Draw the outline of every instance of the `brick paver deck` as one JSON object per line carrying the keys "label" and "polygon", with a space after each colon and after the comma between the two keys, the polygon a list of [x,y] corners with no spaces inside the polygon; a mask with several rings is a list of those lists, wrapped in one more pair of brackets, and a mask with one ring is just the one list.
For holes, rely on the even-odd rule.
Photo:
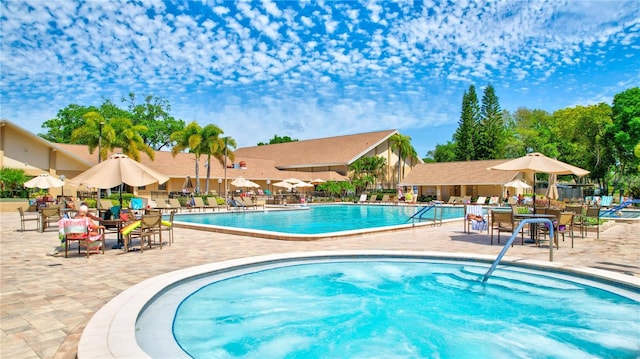
{"label": "brick paver deck", "polygon": [[[461,222],[446,224],[440,227],[417,228],[396,232],[335,239],[299,242],[280,241],[175,228],[175,242],[172,246],[128,253],[110,248],[115,242],[115,235],[108,236],[106,254],[91,255],[89,259],[74,253],[69,258],[46,256],[58,244],[57,233],[53,228],[43,234],[33,231],[19,232],[19,214],[15,213],[0,213],[1,234],[0,243],[1,274],[0,305],[1,315],[0,330],[0,358],[74,358],[83,328],[98,309],[123,290],[152,276],[190,266],[242,257],[296,251],[367,249],[459,252],[497,255],[503,246],[489,246],[489,236],[485,233],[464,234]],[[640,280],[640,223],[630,224],[618,223],[602,232],[599,241],[592,232],[587,238],[576,238],[575,248],[570,248],[570,242],[564,242],[554,256],[555,261],[567,264],[604,269],[636,276]],[[549,255],[547,246],[539,247],[530,244],[523,246],[517,244],[507,252],[509,256],[546,261]]]}

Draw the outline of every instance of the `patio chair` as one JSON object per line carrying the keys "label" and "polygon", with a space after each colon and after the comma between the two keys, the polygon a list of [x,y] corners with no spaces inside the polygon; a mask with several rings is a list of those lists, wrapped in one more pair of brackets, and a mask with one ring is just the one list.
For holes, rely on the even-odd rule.
{"label": "patio chair", "polygon": [[142,252],[144,248],[146,242],[150,248],[155,241],[156,235],[159,237],[159,241],[160,249],[162,249],[162,229],[161,227],[162,217],[160,214],[154,213],[155,214],[143,215],[140,220],[140,226],[131,233],[128,239],[129,243],[132,238],[140,238],[140,251]]}
{"label": "patio chair", "polygon": [[459,204],[464,204],[462,205],[470,204],[471,202],[471,196],[463,196],[460,201]]}
{"label": "patio chair", "polygon": [[601,197],[600,206],[603,207],[611,207],[613,200],[613,196],[603,196]]}
{"label": "patio chair", "polygon": [[176,211],[172,210],[169,215],[169,219],[167,222],[170,224],[162,223],[161,221],[161,231],[163,231],[167,232],[168,236],[168,244],[170,245],[172,244],[174,240],[173,231],[173,226],[174,218]]}
{"label": "patio chair", "polygon": [[475,204],[480,205],[484,205],[486,201],[486,196],[480,196],[476,199]]}
{"label": "patio chair", "polygon": [[380,200],[378,202],[382,204],[386,204],[390,203],[390,195],[388,194],[384,194]]}
{"label": "patio chair", "polygon": [[492,196],[490,199],[488,204],[491,205],[497,205],[501,204],[499,202],[499,196]]}
{"label": "patio chair", "polygon": [[368,203],[376,203],[377,199],[377,194],[372,194],[369,198],[367,202]]}
{"label": "patio chair", "polygon": [[86,255],[88,258],[90,254],[93,251],[97,253],[101,250],[104,255],[105,245],[105,240],[104,227],[100,226],[96,226],[92,224],[90,219],[86,217],[84,218],[63,218],[58,223],[59,227],[64,234],[65,246],[65,258],[67,258],[69,249],[73,241],[78,241],[78,254],[81,254],[81,248],[85,247]]}
{"label": "patio chair", "polygon": [[194,203],[193,208],[197,208],[201,211],[204,211],[209,208],[215,211],[216,208],[218,208],[217,203],[217,201],[215,206],[210,205],[205,203],[202,197],[196,196],[193,197]]}
{"label": "patio chair", "polygon": [[573,224],[575,213],[566,211],[561,213],[556,230],[556,236],[562,235],[562,239],[564,243],[566,233],[569,233],[571,237],[571,248],[574,248],[574,224]]}
{"label": "patio chair", "polygon": [[53,223],[57,224],[60,219],[62,218],[61,213],[59,207],[51,207],[47,208],[43,208],[41,211],[41,221],[40,225],[41,231],[45,231],[49,225]]}
{"label": "patio chair", "polygon": [[[498,244],[500,244],[500,232],[506,232],[513,233],[517,228],[517,223],[514,217],[513,210],[491,210],[491,246],[493,243],[494,230],[498,232],[497,237]],[[521,245],[525,244],[524,243],[524,231],[521,230]]]}
{"label": "patio chair", "polygon": [[454,196],[450,196],[448,201],[447,204],[454,204],[458,201],[460,197]]}
{"label": "patio chair", "polygon": [[366,203],[367,201],[367,194],[361,194],[359,199],[358,202],[358,203],[362,204],[360,203]]}
{"label": "patio chair", "polygon": [[40,220],[39,216],[37,212],[33,213],[25,214],[25,212],[22,207],[18,207],[18,212],[19,210],[21,228],[20,231],[25,231],[25,223],[32,222],[32,221],[36,223],[36,230],[40,230]]}
{"label": "patio chair", "polygon": [[464,224],[464,233],[470,233],[470,230],[488,231],[487,218],[484,214],[482,205],[465,205]]}
{"label": "patio chair", "polygon": [[581,237],[583,238],[584,236],[584,231],[583,233],[584,225],[584,219],[583,215],[584,213],[584,209],[582,205],[578,204],[576,205],[569,205],[565,206],[565,211],[574,213],[573,222],[573,227],[579,229]]}
{"label": "patio chair", "polygon": [[588,236],[588,231],[589,227],[596,226],[597,239],[599,239],[599,226],[600,222],[599,219],[600,207],[587,207],[585,213],[583,217],[583,224],[584,236]]}

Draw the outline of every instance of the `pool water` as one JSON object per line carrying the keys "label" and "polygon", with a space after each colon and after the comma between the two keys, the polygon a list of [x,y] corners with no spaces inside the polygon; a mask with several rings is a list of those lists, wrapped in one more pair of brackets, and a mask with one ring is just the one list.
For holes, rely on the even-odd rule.
{"label": "pool water", "polygon": [[[148,306],[139,318],[136,327],[138,344],[153,357],[163,354],[179,355],[164,347],[170,340],[162,340],[157,331],[172,331],[173,338],[185,357],[202,358],[416,358],[420,357],[461,358],[550,358],[631,358],[640,355],[638,336],[640,330],[638,292],[623,296],[591,285],[585,280],[569,280],[543,272],[513,267],[499,267],[486,284],[479,283],[488,266],[480,263],[416,260],[377,260],[334,260],[326,262],[291,264],[217,278],[199,278],[186,284],[186,288],[174,287],[164,294],[173,304],[165,302]],[[161,325],[157,322],[161,314],[174,318]]]}
{"label": "pool water", "polygon": [[[347,205],[346,205],[328,205],[324,206],[311,206],[308,210],[274,211],[244,211],[221,214],[199,214],[179,215],[175,217],[175,221],[181,222],[202,224],[296,234],[316,234],[383,227],[409,224],[413,222],[409,218],[416,213],[420,207],[406,206]],[[464,207],[442,207],[442,220],[464,217]],[[426,212],[425,218],[429,218],[430,212]]]}

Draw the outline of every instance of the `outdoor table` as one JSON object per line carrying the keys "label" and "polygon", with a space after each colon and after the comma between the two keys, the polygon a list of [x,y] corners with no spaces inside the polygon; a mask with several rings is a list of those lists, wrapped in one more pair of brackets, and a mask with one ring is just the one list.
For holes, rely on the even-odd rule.
{"label": "outdoor table", "polygon": [[[514,218],[520,220],[536,218],[544,218],[549,219],[552,221],[557,218],[555,215],[545,214],[522,214],[514,213]],[[531,223],[530,228],[531,238],[524,243],[537,243],[536,235],[537,231],[537,227],[538,223]]]}
{"label": "outdoor table", "polygon": [[121,246],[123,243],[123,239],[121,231],[126,221],[125,221],[121,219],[115,219],[113,220],[100,220],[100,224],[104,226],[105,226],[105,234],[108,233],[117,233],[117,236],[118,246]]}

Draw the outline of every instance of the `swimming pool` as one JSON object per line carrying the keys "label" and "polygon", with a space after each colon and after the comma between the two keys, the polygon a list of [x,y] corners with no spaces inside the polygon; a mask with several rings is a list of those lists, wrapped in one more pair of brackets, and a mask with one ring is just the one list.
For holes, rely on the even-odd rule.
{"label": "swimming pool", "polygon": [[315,238],[373,231],[379,232],[382,228],[393,229],[411,227],[417,225],[433,223],[433,214],[438,210],[438,217],[442,212],[442,220],[459,219],[464,216],[464,207],[439,206],[430,210],[424,215],[423,220],[415,220],[409,219],[422,207],[406,206],[362,205],[348,205],[316,205],[308,207],[292,207],[288,210],[242,211],[223,213],[192,214],[176,215],[174,220],[178,226],[196,226],[203,228],[250,231],[257,236],[272,234],[274,238],[281,238],[285,236]]}
{"label": "swimming pool", "polygon": [[[152,278],[124,291],[96,313],[83,332],[78,349],[78,358],[106,354],[110,357],[367,357],[590,357],[635,357],[639,354],[637,313],[640,309],[640,288],[633,278],[595,269],[558,267],[554,264],[521,259],[505,260],[485,285],[480,280],[493,257],[466,254],[446,255],[435,252],[341,251],[335,252],[292,253],[241,259],[189,268]],[[188,302],[198,296],[205,298],[204,307]],[[196,321],[177,323],[186,317]],[[191,343],[186,336],[196,336]]]}

